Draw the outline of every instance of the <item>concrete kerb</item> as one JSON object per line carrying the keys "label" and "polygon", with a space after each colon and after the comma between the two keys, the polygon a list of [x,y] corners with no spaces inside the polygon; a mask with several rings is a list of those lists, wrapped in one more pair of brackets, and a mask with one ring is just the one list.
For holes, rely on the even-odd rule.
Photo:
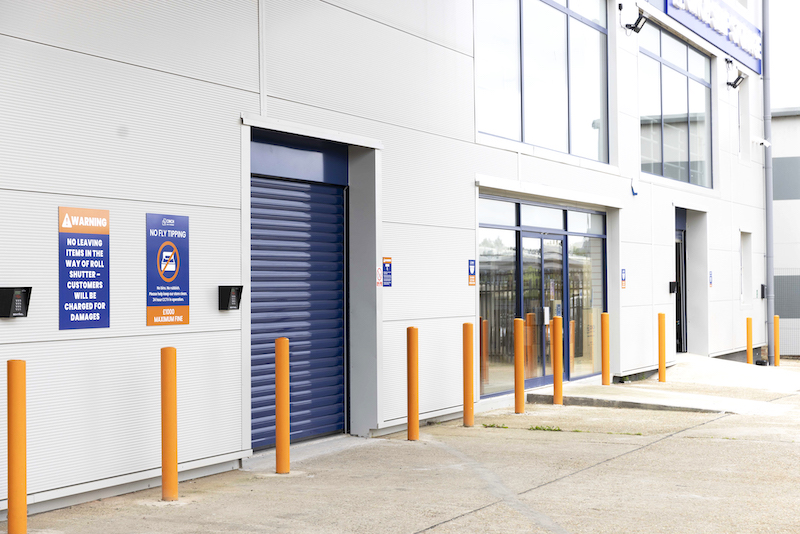
{"label": "concrete kerb", "polygon": [[[618,408],[674,411],[704,413],[727,413],[717,410],[693,407],[679,406],[674,406],[642,402],[627,401],[612,399],[606,399],[586,397],[563,396],[563,405],[595,407]],[[537,393],[528,393],[526,397],[526,402],[530,404],[553,404],[553,395]]]}

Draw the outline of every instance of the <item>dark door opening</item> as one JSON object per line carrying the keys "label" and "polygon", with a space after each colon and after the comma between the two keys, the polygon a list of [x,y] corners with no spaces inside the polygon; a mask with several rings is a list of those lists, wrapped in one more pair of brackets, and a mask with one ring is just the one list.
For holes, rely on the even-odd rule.
{"label": "dark door opening", "polygon": [[676,351],[680,353],[688,352],[687,345],[686,300],[686,259],[685,230],[676,230],[675,252],[677,289],[676,294]]}

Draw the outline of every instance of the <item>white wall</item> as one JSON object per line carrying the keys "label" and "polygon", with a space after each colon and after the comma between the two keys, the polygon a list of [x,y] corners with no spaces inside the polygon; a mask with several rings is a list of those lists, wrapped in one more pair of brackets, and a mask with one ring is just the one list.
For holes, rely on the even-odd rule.
{"label": "white wall", "polygon": [[[0,116],[0,190],[4,248],[19,254],[0,254],[0,286],[33,286],[28,318],[0,319],[0,356],[27,360],[29,493],[34,494],[92,481],[111,487],[120,475],[141,473],[160,467],[159,348],[171,345],[178,348],[179,463],[248,451],[249,411],[243,416],[243,377],[249,378],[249,350],[243,350],[241,313],[217,311],[217,285],[242,283],[241,204],[241,111],[258,111],[258,26],[256,2],[212,4],[105,2],[102,11],[95,2],[5,2],[0,2]],[[58,330],[58,206],[104,209],[110,210],[110,328]],[[188,215],[190,222],[190,325],[146,327],[145,213]],[[0,468],[0,499],[5,498],[5,463]],[[0,456],[6,453],[5,427],[0,428]],[[1,394],[0,410],[5,411],[6,395]],[[5,389],[4,365],[0,385]]]}

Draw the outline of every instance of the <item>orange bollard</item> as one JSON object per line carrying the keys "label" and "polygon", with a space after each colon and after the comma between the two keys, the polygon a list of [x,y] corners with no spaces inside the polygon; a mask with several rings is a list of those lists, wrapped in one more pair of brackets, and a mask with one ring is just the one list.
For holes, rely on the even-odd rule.
{"label": "orange bollard", "polygon": [[753,364],[753,357],[752,334],[752,318],[748,317],[746,320],[747,349],[747,364]]}
{"label": "orange bollard", "polygon": [[473,353],[473,323],[463,323],[463,376],[464,398],[463,423],[465,427],[472,427],[474,424],[474,404]]}
{"label": "orange bollard", "polygon": [[609,314],[605,312],[601,314],[601,328],[602,360],[602,385],[611,385],[610,366],[610,356],[609,321]]}
{"label": "orange bollard", "polygon": [[666,348],[665,313],[659,313],[658,316],[659,340],[659,382],[666,382]]}
{"label": "orange bollard", "polygon": [[276,470],[276,474],[288,474],[290,470],[290,375],[289,340],[285,337],[275,339],[275,394]]}
{"label": "orange bollard", "polygon": [[161,412],[162,434],[162,501],[177,501],[179,496],[178,485],[178,451],[177,428],[177,386],[176,351],[175,347],[163,347],[161,351]]}
{"label": "orange bollard", "polygon": [[418,382],[418,328],[414,327],[408,327],[407,332],[407,421],[408,441],[415,441],[419,440],[419,405]]}
{"label": "orange bollard", "polygon": [[774,315],[774,347],[775,345],[774,353],[774,367],[780,366],[780,329],[779,324],[780,318],[778,315]]}
{"label": "orange bollard", "polygon": [[524,385],[524,321],[520,318],[516,318],[514,321],[514,378],[515,404],[515,413],[520,414],[525,412]]}
{"label": "orange bollard", "polygon": [[563,320],[561,316],[555,316],[552,325],[553,325],[552,346],[554,350],[552,351],[554,384],[553,405],[563,405]]}
{"label": "orange bollard", "polygon": [[485,385],[488,381],[488,320],[482,320],[481,325],[481,336],[480,341],[481,345],[480,350],[480,393],[483,394]]}
{"label": "orange bollard", "polygon": [[26,445],[26,362],[22,360],[8,360],[7,365],[7,415],[8,463],[8,534],[25,534],[27,530],[27,468]]}

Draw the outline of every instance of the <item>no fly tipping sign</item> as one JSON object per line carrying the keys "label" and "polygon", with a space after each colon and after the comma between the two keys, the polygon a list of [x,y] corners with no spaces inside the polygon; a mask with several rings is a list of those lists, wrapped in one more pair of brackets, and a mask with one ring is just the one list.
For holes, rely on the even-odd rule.
{"label": "no fly tipping sign", "polygon": [[146,214],[147,236],[147,325],[189,324],[189,218],[185,216],[154,214]]}
{"label": "no fly tipping sign", "polygon": [[59,330],[109,327],[109,245],[110,219],[108,210],[103,210],[59,207]]}

